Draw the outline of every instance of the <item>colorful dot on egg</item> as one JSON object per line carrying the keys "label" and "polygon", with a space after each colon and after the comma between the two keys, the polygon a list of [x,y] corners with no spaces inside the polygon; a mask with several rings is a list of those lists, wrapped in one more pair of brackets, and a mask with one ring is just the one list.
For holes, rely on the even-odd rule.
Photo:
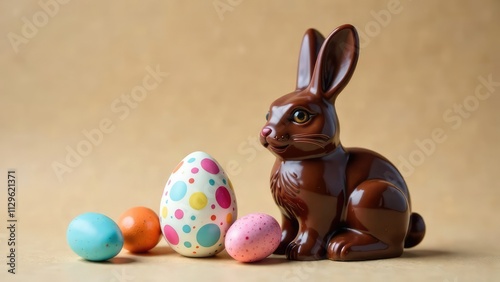
{"label": "colorful dot on egg", "polygon": [[177,245],[179,242],[179,237],[177,233],[173,227],[169,225],[165,225],[163,230],[165,235],[168,242],[173,245]]}
{"label": "colorful dot on egg", "polygon": [[182,228],[182,229],[185,233],[189,233],[191,231],[191,227],[188,225],[184,225]]}
{"label": "colorful dot on egg", "polygon": [[198,244],[202,246],[207,248],[212,246],[214,245],[219,241],[221,234],[220,228],[215,224],[213,224],[209,223],[201,227],[200,228],[197,233],[196,237]]}
{"label": "colorful dot on egg", "polygon": [[223,208],[225,209],[229,208],[231,204],[231,199],[232,201],[230,194],[227,189],[223,186],[220,186],[216,191],[215,195],[217,203]]}
{"label": "colorful dot on egg", "polygon": [[168,214],[168,210],[166,206],[163,206],[162,209],[161,213],[163,218],[166,218]]}
{"label": "colorful dot on egg", "polygon": [[178,219],[182,219],[184,215],[184,213],[181,209],[177,209],[175,212],[175,217]]}
{"label": "colorful dot on egg", "polygon": [[210,179],[209,182],[209,184],[213,186],[214,184],[215,186],[215,181],[212,179]]}
{"label": "colorful dot on egg", "polygon": [[224,179],[222,180],[225,185],[227,184],[226,179]]}
{"label": "colorful dot on egg", "polygon": [[185,243],[184,241],[184,246],[188,248],[189,248],[193,245],[189,242],[187,240]]}
{"label": "colorful dot on egg", "polygon": [[216,220],[216,215],[211,215],[211,219],[212,221]]}
{"label": "colorful dot on egg", "polygon": [[218,166],[213,160],[206,158],[201,161],[201,167],[206,171],[212,174],[218,174],[220,170]]}
{"label": "colorful dot on egg", "polygon": [[190,197],[189,202],[190,206],[194,209],[199,210],[203,209],[206,205],[208,201],[207,196],[202,192],[194,192]]}
{"label": "colorful dot on egg", "polygon": [[191,220],[195,220],[196,218],[196,216],[192,215],[191,218]]}
{"label": "colorful dot on egg", "polygon": [[215,204],[212,204],[211,207],[213,209],[215,209],[216,205],[215,207]]}
{"label": "colorful dot on egg", "polygon": [[174,173],[178,171],[182,166],[184,162],[182,160],[175,168],[172,173]]}
{"label": "colorful dot on egg", "polygon": [[186,162],[190,163],[194,162],[196,159],[195,158],[191,158]]}
{"label": "colorful dot on egg", "polygon": [[194,183],[194,179],[192,178],[191,178],[188,180],[190,184]]}
{"label": "colorful dot on egg", "polygon": [[187,186],[185,182],[181,181],[176,181],[178,182],[174,183],[171,189],[170,195],[170,199],[174,201],[178,201],[182,199],[186,194],[187,190]]}

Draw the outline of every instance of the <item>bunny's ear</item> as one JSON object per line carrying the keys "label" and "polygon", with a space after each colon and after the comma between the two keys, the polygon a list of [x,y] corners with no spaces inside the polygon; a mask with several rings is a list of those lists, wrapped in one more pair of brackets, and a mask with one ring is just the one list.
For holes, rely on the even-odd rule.
{"label": "bunny's ear", "polygon": [[304,35],[301,46],[299,57],[298,69],[297,78],[297,89],[303,89],[309,86],[316,62],[317,57],[320,49],[325,39],[323,35],[314,29],[308,29]]}
{"label": "bunny's ear", "polygon": [[328,36],[319,53],[317,62],[314,71],[310,89],[312,93],[322,95],[329,100],[334,100],[349,81],[355,69],[359,54],[359,39],[356,29],[351,25],[342,25],[336,29]]}

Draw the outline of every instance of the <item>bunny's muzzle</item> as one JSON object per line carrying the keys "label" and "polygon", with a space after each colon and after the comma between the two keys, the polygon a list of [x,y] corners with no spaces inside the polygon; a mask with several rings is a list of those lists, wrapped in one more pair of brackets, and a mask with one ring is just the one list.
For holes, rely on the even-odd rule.
{"label": "bunny's muzzle", "polygon": [[262,145],[266,148],[268,148],[269,144],[267,137],[272,134],[272,129],[268,127],[265,127],[261,130],[260,135],[260,141]]}
{"label": "bunny's muzzle", "polygon": [[268,136],[272,133],[272,129],[268,127],[264,127],[261,131],[261,137],[265,137],[264,138]]}
{"label": "bunny's muzzle", "polygon": [[266,126],[261,130],[260,137],[260,141],[262,145],[266,148],[267,148],[276,153],[281,153],[285,151],[289,145],[287,141],[290,139],[289,135],[277,136],[274,130],[270,127]]}

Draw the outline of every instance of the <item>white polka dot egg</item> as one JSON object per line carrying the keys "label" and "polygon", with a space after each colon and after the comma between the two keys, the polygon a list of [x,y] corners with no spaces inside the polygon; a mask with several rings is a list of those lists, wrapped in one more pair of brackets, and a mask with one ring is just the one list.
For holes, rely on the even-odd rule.
{"label": "white polka dot egg", "polygon": [[216,255],[224,249],[224,242],[227,231],[237,217],[237,207],[236,200],[232,185],[224,171],[217,161],[206,153],[198,151],[190,154],[183,159],[173,171],[165,186],[160,206],[160,219],[163,235],[170,246],[181,255],[192,257],[204,257]]}

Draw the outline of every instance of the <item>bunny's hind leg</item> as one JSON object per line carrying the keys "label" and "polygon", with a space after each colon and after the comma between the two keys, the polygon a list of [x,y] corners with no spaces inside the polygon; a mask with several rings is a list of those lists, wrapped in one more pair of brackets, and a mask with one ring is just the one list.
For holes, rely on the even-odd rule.
{"label": "bunny's hind leg", "polygon": [[387,258],[400,256],[403,251],[403,245],[409,222],[410,211],[406,195],[399,189],[388,182],[381,180],[367,180],[360,184],[351,194],[347,205],[345,218],[346,228],[337,233],[331,238],[327,248],[328,258],[332,260],[350,261],[351,260],[363,260]]}

